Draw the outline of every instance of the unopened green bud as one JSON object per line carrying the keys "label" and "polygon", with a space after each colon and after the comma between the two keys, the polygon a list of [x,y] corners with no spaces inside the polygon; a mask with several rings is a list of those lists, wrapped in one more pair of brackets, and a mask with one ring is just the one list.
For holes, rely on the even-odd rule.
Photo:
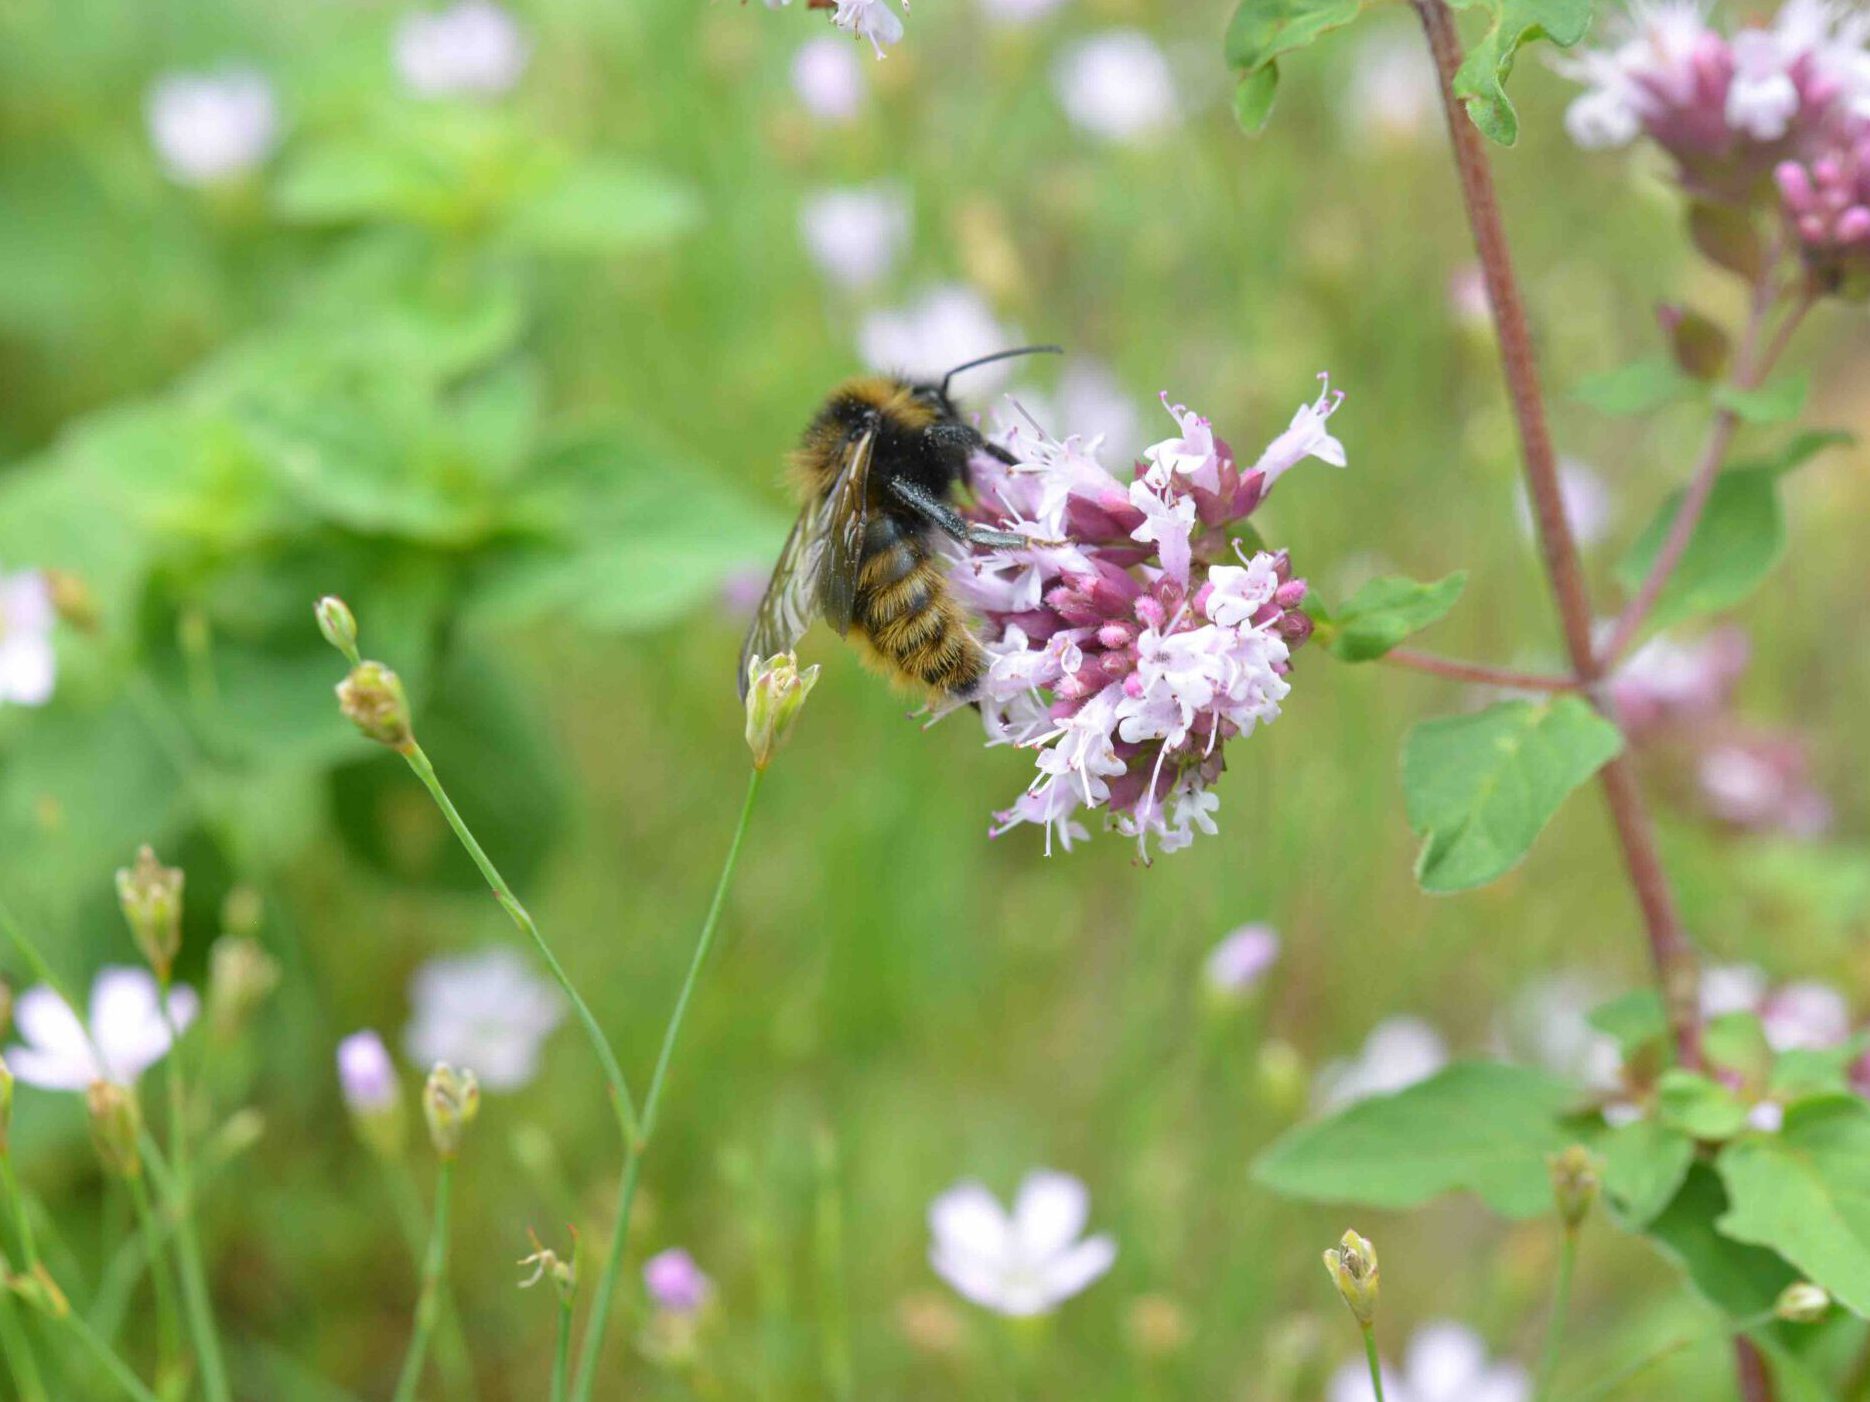
{"label": "unopened green bud", "polygon": [[9,1275],[5,1281],[6,1288],[32,1308],[54,1319],[65,1319],[70,1313],[69,1303],[62,1290],[52,1278],[42,1262],[37,1262],[28,1273]]}
{"label": "unopened green bud", "polygon": [[1546,1157],[1557,1210],[1567,1229],[1576,1229],[1588,1216],[1600,1193],[1602,1165],[1597,1157],[1581,1145],[1572,1145],[1561,1152]]}
{"label": "unopened green bud", "polygon": [[480,1094],[476,1077],[471,1070],[457,1070],[446,1063],[438,1063],[431,1072],[425,1087],[423,1101],[425,1116],[436,1152],[444,1159],[453,1159],[457,1154],[464,1133],[479,1111]]}
{"label": "unopened green bud", "polygon": [[341,711],[367,738],[405,752],[413,742],[408,702],[402,683],[394,671],[375,661],[366,661],[358,664],[337,688]]}
{"label": "unopened green bud", "polygon": [[3,1057],[0,1057],[0,1156],[10,1152],[10,1126],[14,1093],[15,1079]]}
{"label": "unopened green bud", "polygon": [[1798,1281],[1786,1287],[1777,1298],[1773,1312],[1779,1320],[1795,1323],[1815,1323],[1825,1315],[1832,1300],[1824,1289],[1808,1281]]}
{"label": "unopened green bud", "polygon": [[101,1161],[108,1172],[127,1179],[139,1176],[141,1172],[139,1141],[142,1125],[141,1115],[133,1090],[114,1083],[100,1080],[92,1083],[86,1094],[93,1141]]}
{"label": "unopened green bud", "polygon": [[756,770],[764,770],[788,737],[807,698],[818,678],[820,669],[816,664],[800,672],[794,653],[782,652],[769,659],[752,658],[749,663],[746,702],[746,737]]}
{"label": "unopened green bud", "polygon": [[347,604],[337,596],[323,596],[315,604],[315,615],[320,632],[329,643],[348,658],[354,657],[357,650],[358,632],[355,618]]}
{"label": "unopened green bud", "polygon": [[121,907],[137,945],[161,982],[167,984],[180,945],[184,874],[180,869],[162,866],[147,843],[140,848],[131,867],[116,871],[116,885]]}
{"label": "unopened green bud", "polygon": [[575,1229],[573,1233],[573,1247],[570,1259],[562,1259],[553,1251],[544,1247],[537,1236],[529,1230],[528,1234],[535,1250],[519,1261],[518,1265],[533,1267],[532,1274],[519,1282],[521,1289],[529,1288],[544,1280],[549,1280],[560,1301],[569,1305],[575,1294],[578,1278],[577,1263],[578,1255]]}
{"label": "unopened green bud", "polygon": [[215,941],[210,950],[210,978],[208,994],[209,1025],[214,1035],[222,1041],[232,1041],[243,1031],[251,1015],[278,985],[281,975],[279,963],[250,936],[224,935]]}
{"label": "unopened green bud", "polygon": [[1380,1274],[1377,1254],[1373,1244],[1352,1230],[1347,1230],[1341,1239],[1339,1248],[1324,1251],[1324,1262],[1341,1297],[1361,1325],[1369,1326],[1373,1319],[1380,1289]]}

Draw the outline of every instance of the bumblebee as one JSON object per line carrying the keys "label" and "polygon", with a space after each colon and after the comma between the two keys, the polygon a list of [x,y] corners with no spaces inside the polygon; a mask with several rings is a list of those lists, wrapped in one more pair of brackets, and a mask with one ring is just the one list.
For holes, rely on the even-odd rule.
{"label": "bumblebee", "polygon": [[835,388],[812,420],[790,460],[801,506],[740,652],[738,682],[744,700],[750,659],[790,650],[820,614],[840,635],[854,636],[874,667],[938,699],[970,700],[986,670],[986,655],[949,590],[936,547],[938,533],[963,544],[998,547],[1033,544],[1031,537],[967,522],[952,502],[956,488],[966,485],[968,460],[976,450],[1015,460],[962,419],[947,390],[955,375],[993,361],[1031,353],[1062,353],[1058,346],[1033,346],[1004,351],[956,366],[937,384],[884,376],[855,377]]}

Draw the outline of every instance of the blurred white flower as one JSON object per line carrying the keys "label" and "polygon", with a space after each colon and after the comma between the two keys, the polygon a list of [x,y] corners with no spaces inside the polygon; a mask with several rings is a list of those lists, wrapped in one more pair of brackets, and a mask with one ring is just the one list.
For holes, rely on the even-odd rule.
{"label": "blurred white flower", "polygon": [[1544,1069],[1593,1090],[1612,1091],[1621,1087],[1621,1050],[1616,1039],[1590,1025],[1587,1014],[1603,1000],[1592,979],[1577,973],[1561,973],[1537,980],[1519,991],[1501,1013],[1495,1037],[1507,1057]]}
{"label": "blurred white flower", "polygon": [[[156,978],[147,969],[112,965],[101,970],[92,985],[87,1028],[59,994],[47,986],[34,986],[18,998],[13,1017],[23,1042],[7,1047],[5,1061],[17,1080],[49,1090],[81,1091],[98,1080],[129,1086],[168,1051],[171,1044],[170,1028],[162,1012]],[[168,996],[168,1012],[178,1031],[188,1028],[198,1012],[198,995],[186,985],[173,985]]]}
{"label": "blurred white flower", "polygon": [[[1383,1368],[1383,1388],[1387,1402],[1525,1402],[1533,1395],[1530,1380],[1523,1369],[1514,1363],[1491,1364],[1484,1342],[1472,1329],[1453,1321],[1439,1321],[1422,1326],[1409,1338],[1400,1375]],[[1359,1359],[1344,1364],[1332,1378],[1327,1390],[1328,1402],[1374,1402],[1367,1362]]]}
{"label": "blurred white flower", "polygon": [[1352,60],[1352,71],[1343,112],[1352,136],[1401,142],[1414,141],[1439,119],[1440,101],[1434,66],[1420,37],[1400,28],[1372,28],[1359,42]]}
{"label": "blurred white flower", "polygon": [[1810,758],[1802,739],[1793,733],[1737,730],[1705,750],[1697,765],[1697,778],[1703,801],[1715,817],[1739,827],[1778,831],[1792,837],[1811,838],[1824,834],[1833,819],[1830,801],[1810,782]]}
{"label": "blurred white flower", "polygon": [[1281,941],[1269,925],[1254,923],[1239,927],[1218,943],[1210,953],[1204,965],[1204,976],[1209,987],[1218,993],[1232,994],[1245,993],[1255,987],[1277,960]]}
{"label": "blurred white flower", "polygon": [[1069,120],[1097,137],[1120,142],[1138,142],[1160,133],[1179,119],[1174,77],[1163,52],[1149,36],[1138,30],[1118,29],[1094,36],[1069,46],[1054,69],[1054,88]]}
{"label": "blurred white flower", "polygon": [[832,23],[870,42],[878,60],[886,57],[886,47],[901,40],[904,33],[903,21],[891,7],[891,0],[837,0]]}
{"label": "blurred white flower", "polygon": [[474,1067],[481,1085],[490,1090],[511,1090],[525,1085],[535,1077],[543,1041],[564,1019],[564,1000],[557,987],[537,974],[526,959],[509,947],[496,946],[476,954],[432,959],[415,972],[410,992],[414,1013],[404,1035],[405,1050],[419,1066],[440,1062]]}
{"label": "blurred white flower", "polygon": [[1726,707],[1750,657],[1750,644],[1746,634],[1738,628],[1724,627],[1689,641],[1668,634],[1657,635],[1632,654],[1610,679],[1609,688],[1622,723],[1632,731],[1662,723],[1708,716]]}
{"label": "blurred white flower", "polygon": [[1850,1037],[1851,1021],[1848,1003],[1837,989],[1818,981],[1797,981],[1774,988],[1761,1003],[1759,1011],[1767,1042],[1775,1051],[1804,1050],[1823,1050],[1840,1045]]}
{"label": "blurred white flower", "polygon": [[279,136],[279,116],[273,90],[265,76],[251,68],[237,67],[209,73],[172,73],[157,79],[146,98],[145,114],[150,140],[168,176],[177,183],[194,186],[207,185],[238,176],[258,166],[271,153]]}
{"label": "blurred white flower", "polygon": [[891,183],[820,190],[807,196],[800,206],[799,227],[804,246],[825,277],[838,286],[859,290],[873,286],[888,274],[900,254],[910,229],[910,200],[902,188]]}
{"label": "blurred white flower", "polygon": [[396,1069],[381,1038],[374,1030],[364,1029],[347,1036],[338,1043],[336,1058],[341,1092],[346,1105],[353,1113],[368,1114],[397,1106],[401,1094]]}
{"label": "blurred white flower", "polygon": [[42,705],[52,697],[57,665],[51,636],[56,613],[45,576],[34,569],[0,576],[0,704]]}
{"label": "blurred white flower", "polygon": [[1014,25],[1030,23],[1059,7],[1065,0],[980,0],[981,8],[990,21]]}
{"label": "blurred white flower", "polygon": [[982,1184],[966,1180],[936,1198],[930,1207],[931,1265],[963,1297],[1007,1316],[1027,1316],[1048,1313],[1103,1275],[1115,1260],[1116,1244],[1108,1234],[1079,1239],[1088,1219],[1088,1193],[1082,1182],[1066,1173],[1037,1169],[1022,1180],[1011,1216]]}
{"label": "blurred white flower", "polygon": [[1329,1112],[1366,1098],[1399,1091],[1433,1076],[1447,1064],[1448,1054],[1441,1036],[1426,1021],[1410,1016],[1397,1016],[1384,1020],[1373,1029],[1356,1057],[1332,1061],[1320,1069],[1314,1085],[1314,1109]]}
{"label": "blurred white flower", "polygon": [[393,40],[393,59],[400,78],[411,91],[423,97],[458,96],[493,97],[507,93],[517,84],[529,61],[531,45],[514,16],[490,0],[466,0],[445,10],[410,15],[399,24]]}
{"label": "blurred white flower", "polygon": [[[1558,473],[1561,500],[1574,537],[1580,545],[1588,547],[1603,539],[1615,522],[1615,501],[1606,483],[1596,470],[1575,458],[1560,458]],[[1531,506],[1523,480],[1518,484],[1516,509],[1521,529],[1529,538],[1535,534]]]}
{"label": "blurred white flower", "polygon": [[1736,1012],[1756,1012],[1766,996],[1768,985],[1767,975],[1756,966],[1731,964],[1704,966],[1699,983],[1699,1000],[1701,1016],[1705,1020]]}
{"label": "blurred white flower", "polygon": [[823,121],[844,122],[854,119],[861,105],[865,90],[865,80],[856,56],[848,43],[827,35],[810,40],[799,47],[794,56],[790,75],[794,92],[809,113]]}
{"label": "blurred white flower", "polygon": [[1469,264],[1455,270],[1449,277],[1446,291],[1449,310],[1458,325],[1472,330],[1491,328],[1491,305],[1489,301],[1483,272],[1478,264]]}
{"label": "blurred white flower", "polygon": [[[858,337],[860,353],[871,368],[917,379],[940,379],[947,371],[968,360],[1018,345],[1018,333],[999,324],[980,294],[963,285],[949,284],[933,288],[905,307],[874,312],[863,318]],[[971,372],[969,386],[975,394],[985,393],[1002,380],[1012,361]]]}

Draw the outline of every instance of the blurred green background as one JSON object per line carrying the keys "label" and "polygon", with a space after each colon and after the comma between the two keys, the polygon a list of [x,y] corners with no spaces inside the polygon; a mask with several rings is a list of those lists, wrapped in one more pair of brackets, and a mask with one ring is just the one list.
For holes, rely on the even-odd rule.
{"label": "blurred green background", "polygon": [[[0,708],[0,890],[80,988],[103,962],[131,962],[110,879],[143,839],[189,871],[184,978],[199,984],[225,893],[252,886],[285,979],[258,1031],[213,1070],[223,1106],[257,1105],[266,1134],[211,1187],[202,1225],[241,1397],[384,1396],[405,1344],[415,1276],[380,1175],[345,1123],[331,1061],[339,1037],[369,1025],[398,1047],[410,974],[427,958],[512,938],[412,779],[335,715],[340,664],[311,627],[312,598],[341,592],[361,617],[364,651],[403,673],[440,773],[596,1008],[636,1084],[644,1080],[726,844],[747,766],[731,673],[747,590],[784,534],[781,456],[832,383],[857,369],[863,317],[945,283],[973,285],[1002,323],[1108,364],[1156,438],[1164,388],[1253,454],[1331,371],[1349,471],[1307,467],[1255,521],[1330,601],[1375,570],[1472,577],[1435,647],[1502,661],[1551,657],[1552,612],[1517,517],[1516,459],[1489,340],[1448,297],[1469,256],[1437,111],[1365,99],[1412,31],[1386,11],[1291,62],[1270,132],[1249,141],[1229,115],[1221,1],[1072,0],[1023,25],[968,0],[918,4],[887,61],[858,49],[863,99],[852,121],[814,118],[789,77],[799,46],[831,33],[821,12],[693,0],[534,0],[514,7],[533,48],[517,86],[485,101],[425,99],[403,90],[390,57],[402,5],[2,0],[0,50],[0,567],[67,570],[90,594],[96,628],[63,627],[52,704]],[[822,629],[802,649],[826,670],[793,743],[769,775],[648,1169],[632,1258],[686,1244],[720,1289],[694,1368],[661,1365],[638,1346],[648,1307],[632,1273],[600,1396],[839,1397],[846,1326],[854,1397],[1313,1398],[1356,1340],[1317,1263],[1347,1215],[1279,1203],[1248,1181],[1252,1155],[1305,1110],[1305,1078],[1396,1012],[1428,1018],[1456,1050],[1485,1050],[1504,1002],[1541,972],[1582,971],[1610,994],[1646,976],[1642,940],[1594,792],[1579,795],[1518,874],[1457,900],[1417,893],[1395,769],[1404,729],[1465,699],[1446,683],[1302,652],[1285,718],[1235,750],[1215,837],[1144,869],[1116,836],[1046,859],[1034,829],[985,835],[1031,771],[957,717],[927,732]],[[1836,820],[1822,843],[1736,835],[1665,809],[1664,837],[1692,930],[1714,954],[1861,989],[1870,894],[1870,744],[1858,719],[1870,674],[1861,538],[1870,485],[1862,448],[1825,456],[1791,486],[1793,564],[1745,612],[1755,648],[1740,711],[1805,734]],[[1740,290],[1687,255],[1675,202],[1643,160],[1580,154],[1561,135],[1564,85],[1530,54],[1515,82],[1526,133],[1497,169],[1554,390],[1653,348],[1657,299],[1734,312]],[[527,1230],[608,1229],[617,1147],[589,1050],[564,1027],[530,1088],[489,1098],[463,1164],[454,1276],[485,1399],[543,1396],[551,1304],[515,1288]],[[1120,1252],[1113,1272],[1038,1328],[1014,1329],[952,1296],[927,1267],[927,1202],[965,1175],[1005,1192],[1037,1164],[1078,1174]],[[1451,1314],[1523,1359],[1536,1349],[1557,1236],[1454,1203],[1406,1218],[1354,1215],[1383,1250],[1386,1331]],[[153,83],[235,62],[264,74],[278,103],[278,144],[245,175],[195,188],[165,177],[145,120]],[[20,1092],[17,1154],[79,1279],[96,1275],[126,1212],[95,1166],[77,1098]],[[1617,514],[1592,563],[1598,581],[1688,463],[1702,426],[1691,408],[1632,426],[1553,396],[1560,442],[1605,480]],[[1586,1239],[1573,1361],[1579,1374],[1703,1320],[1667,1265],[1603,1229]],[[1062,112],[1053,71],[1076,40],[1121,25],[1150,33],[1172,70],[1176,117],[1136,142],[1100,140]],[[830,285],[800,245],[800,202],[825,186],[897,181],[914,209],[904,256],[866,292]],[[1816,421],[1870,430],[1870,333],[1860,312],[1826,311],[1795,355],[1817,373]],[[1277,927],[1285,954],[1253,1001],[1220,1008],[1200,981],[1208,949],[1249,919]],[[1725,1350],[1710,1342],[1652,1376],[1667,1396],[1722,1396]],[[1014,378],[1044,396],[1060,369],[1033,363]]]}

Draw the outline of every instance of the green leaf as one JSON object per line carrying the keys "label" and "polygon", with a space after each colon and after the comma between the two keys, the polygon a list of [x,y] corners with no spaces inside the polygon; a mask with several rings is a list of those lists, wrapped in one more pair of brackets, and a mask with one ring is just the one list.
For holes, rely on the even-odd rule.
{"label": "green leaf", "polygon": [[1641,1120],[1612,1128],[1593,1146],[1604,1160],[1604,1190],[1622,1222],[1628,1229],[1641,1229],[1661,1213],[1678,1192],[1694,1160],[1695,1146],[1691,1136],[1652,1120]]}
{"label": "green leaf", "polygon": [[1773,1055],[1759,1017],[1752,1012],[1738,1011],[1711,1019],[1703,1029],[1702,1049],[1705,1060],[1712,1068],[1737,1073],[1749,1086],[1757,1086],[1763,1083],[1772,1065]]}
{"label": "green leaf", "polygon": [[1774,452],[1736,464],[1729,470],[1756,469],[1771,471],[1778,476],[1783,476],[1802,466],[1828,447],[1853,445],[1858,439],[1849,431],[1833,429],[1815,429],[1800,432],[1779,449]]}
{"label": "green leaf", "polygon": [[[1696,529],[1652,612],[1648,625],[1660,629],[1696,615],[1730,609],[1746,599],[1774,568],[1785,548],[1785,523],[1777,491],[1778,469],[1750,468],[1727,471],[1717,478]],[[1653,565],[1681,505],[1684,493],[1678,492],[1669,497],[1615,569],[1617,577],[1628,589],[1637,590]]]}
{"label": "green leaf", "polygon": [[1810,378],[1807,372],[1800,371],[1779,377],[1763,386],[1748,391],[1729,384],[1716,385],[1712,392],[1713,402],[1738,416],[1744,422],[1756,425],[1769,425],[1787,422],[1797,417],[1803,408],[1810,389]]}
{"label": "green leaf", "polygon": [[1625,1058],[1665,1036],[1668,1030],[1664,1009],[1659,995],[1652,989],[1642,989],[1627,993],[1598,1006],[1587,1015],[1590,1026],[1616,1039]]}
{"label": "green leaf", "polygon": [[1779,1134],[1747,1135],[1724,1148],[1715,1163],[1731,1202],[1716,1226],[1733,1240],[1769,1247],[1859,1315],[1870,1314],[1870,1105],[1853,1096],[1832,1096],[1790,1106]]}
{"label": "green leaf", "polygon": [[507,241],[539,252],[576,255],[620,255],[668,242],[698,222],[702,208],[690,190],[662,174],[615,158],[588,157],[557,170],[517,198],[502,231]]}
{"label": "green leaf", "polygon": [[1462,593],[1467,575],[1460,570],[1428,585],[1395,575],[1369,580],[1329,619],[1327,647],[1342,660],[1356,662],[1377,659],[1412,634],[1438,621],[1448,613]]}
{"label": "green leaf", "polygon": [[1404,746],[1403,777],[1409,823],[1425,839],[1416,866],[1417,881],[1429,892],[1453,892],[1485,884],[1516,866],[1566,797],[1621,750],[1619,731],[1581,699],[1564,695],[1546,703],[1507,701],[1477,713],[1427,722],[1413,728]]}
{"label": "green leaf", "polygon": [[1586,378],[1572,388],[1571,397],[1584,405],[1609,415],[1632,415],[1646,413],[1699,392],[1699,385],[1669,357],[1654,357],[1640,360]]}
{"label": "green leaf", "polygon": [[1472,1191],[1505,1217],[1526,1218],[1550,1212],[1553,1198],[1545,1157],[1573,1141],[1559,1121],[1576,1094],[1566,1082],[1532,1069],[1487,1062],[1462,1062],[1451,1065],[1432,1078],[1394,1094],[1362,1101],[1324,1120],[1295,1127],[1272,1146],[1253,1167],[1255,1181],[1287,1196],[1313,1201],[1358,1203],[1383,1208],[1409,1208],[1450,1191]]}
{"label": "green leaf", "polygon": [[1721,1179],[1710,1165],[1698,1162],[1691,1165],[1679,1193],[1648,1227],[1647,1236],[1682,1267],[1697,1292],[1730,1317],[1743,1318],[1769,1311],[1778,1293],[1797,1275],[1774,1251],[1741,1243],[1715,1227],[1730,1204]]}
{"label": "green leaf", "polygon": [[1264,126],[1276,93],[1278,56],[1306,47],[1322,34],[1350,23],[1361,11],[1365,0],[1241,0],[1232,18],[1225,39],[1225,58],[1240,82],[1235,95],[1235,113],[1245,129],[1254,133]]}
{"label": "green leaf", "polygon": [[1519,47],[1532,39],[1545,38],[1562,47],[1572,47],[1584,37],[1591,23],[1591,0],[1452,0],[1460,8],[1481,8],[1492,17],[1488,32],[1472,47],[1454,77],[1454,95],[1466,103],[1469,116],[1483,133],[1498,144],[1513,146],[1518,136],[1517,114],[1504,88]]}
{"label": "green leaf", "polygon": [[1747,1127],[1747,1107],[1732,1090],[1704,1075],[1681,1068],[1671,1068],[1662,1075],[1658,1084],[1658,1113],[1662,1123],[1696,1139],[1723,1140],[1739,1134]]}
{"label": "green leaf", "polygon": [[1781,1053],[1774,1062],[1766,1082],[1769,1092],[1777,1099],[1792,1101],[1807,1097],[1846,1093],[1850,1088],[1850,1066],[1864,1051],[1865,1034],[1859,1034],[1837,1047],[1821,1049],[1794,1048]]}

